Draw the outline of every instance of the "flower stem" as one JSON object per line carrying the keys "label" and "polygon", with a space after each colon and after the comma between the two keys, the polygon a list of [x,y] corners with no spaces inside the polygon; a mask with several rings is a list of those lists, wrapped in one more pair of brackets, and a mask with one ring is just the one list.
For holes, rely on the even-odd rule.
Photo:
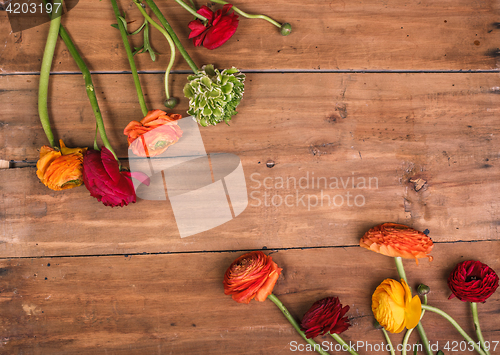
{"label": "flower stem", "polygon": [[[423,346],[426,354],[429,355],[433,355],[433,354],[430,348],[428,339],[422,324],[423,323],[419,322],[416,327],[417,330],[422,341]],[[401,257],[394,257],[395,261],[397,270],[400,277],[401,278],[408,284],[406,274],[404,269],[403,262]]]}
{"label": "flower stem", "polygon": [[406,346],[408,342],[410,336],[414,328],[410,329],[408,329],[405,334],[402,345],[402,355],[406,355],[407,353]]}
{"label": "flower stem", "polygon": [[[235,6],[233,4],[232,8],[235,12],[247,18],[254,19],[256,18],[263,19],[269,22],[279,28],[283,25],[265,15],[251,15],[247,13],[246,13]],[[226,4],[228,4],[228,2],[221,0],[209,0],[212,2],[225,5]]]}
{"label": "flower stem", "polygon": [[82,73],[85,81],[86,90],[96,121],[97,127],[102,141],[105,147],[111,151],[115,158],[118,160],[117,156],[112,147],[107,137],[101,113],[96,96],[95,91],[90,72],[84,61],[80,55],[78,51],[74,45],[69,35],[62,25],[60,26],[59,33],[69,51]]}
{"label": "flower stem", "polygon": [[203,16],[199,14],[191,7],[185,3],[181,0],[174,0],[185,9],[196,17],[205,22],[209,20]]}
{"label": "flower stem", "polygon": [[[348,352],[353,355],[358,355],[358,353],[351,347],[337,334],[328,333],[342,346],[343,351],[348,351]],[[347,350],[345,350],[344,346],[345,346]]]}
{"label": "flower stem", "polygon": [[404,279],[407,284],[408,284],[408,282],[404,268],[402,258],[400,257],[394,257],[395,261],[397,270],[400,277],[400,278]]}
{"label": "flower stem", "polygon": [[283,304],[275,295],[271,293],[268,297],[282,312],[287,319],[301,336],[304,340],[312,346],[314,350],[323,355],[330,355],[322,349],[320,345],[316,343],[313,339],[308,339],[303,331],[301,330],[299,325],[295,319],[291,315]]}
{"label": "flower stem", "polygon": [[124,26],[124,25],[120,19],[121,14],[120,13],[116,0],[111,0],[112,5],[124,45],[131,70],[141,109],[143,115],[146,116],[148,112],[147,106],[146,106],[136,67],[132,52],[128,40],[127,35],[127,31]]}
{"label": "flower stem", "polygon": [[173,30],[161,12],[158,8],[153,0],[144,0],[151,9],[162,25],[168,33],[177,47],[179,51],[190,67],[195,74],[198,72],[198,68],[194,62],[184,48]]}
{"label": "flower stem", "polygon": [[138,0],[134,0],[134,1],[142,15],[145,17],[148,22],[164,35],[167,40],[169,44],[171,53],[170,60],[165,73],[165,86],[166,98],[168,99],[170,98],[168,86],[168,82],[169,74],[174,63],[175,57],[175,46],[173,41],[170,35],[166,31],[166,30],[159,25],[154,21],[151,18],[146,12]]}
{"label": "flower stem", "polygon": [[476,334],[480,342],[481,346],[485,353],[485,354],[490,355],[490,353],[487,349],[485,343],[485,341],[480,328],[478,314],[477,304],[476,302],[472,302],[470,303],[471,307]]}
{"label": "flower stem", "polygon": [[385,328],[382,328],[383,333],[387,343],[390,347],[390,351],[391,355],[395,355],[395,351],[390,338]]}
{"label": "flower stem", "polygon": [[422,305],[422,309],[430,311],[436,313],[440,315],[450,322],[455,328],[464,338],[468,343],[473,345],[475,350],[480,354],[482,355],[486,355],[486,354],[473,340],[458,324],[453,318],[443,311],[439,309],[432,306],[426,305]]}
{"label": "flower stem", "polygon": [[53,133],[50,126],[50,121],[48,111],[48,91],[50,72],[58,36],[62,13],[62,4],[63,0],[54,0],[53,8],[54,10],[51,17],[50,25],[40,71],[38,99],[38,110],[41,123],[48,140],[51,147],[55,147],[55,141]]}

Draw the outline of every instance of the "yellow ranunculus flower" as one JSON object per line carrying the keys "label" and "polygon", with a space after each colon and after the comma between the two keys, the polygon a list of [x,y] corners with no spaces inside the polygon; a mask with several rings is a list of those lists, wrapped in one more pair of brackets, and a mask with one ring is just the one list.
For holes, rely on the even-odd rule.
{"label": "yellow ranunculus flower", "polygon": [[80,186],[83,182],[83,155],[88,148],[67,148],[60,139],[61,150],[59,151],[47,146],[42,146],[40,153],[40,158],[37,163],[37,175],[41,182],[51,189],[57,191]]}
{"label": "yellow ranunculus flower", "polygon": [[388,331],[392,333],[400,333],[405,327],[409,329],[416,327],[420,320],[421,312],[421,302],[418,296],[411,297],[411,290],[402,278],[401,283],[392,279],[386,279],[378,286],[372,296],[372,310],[376,320]]}

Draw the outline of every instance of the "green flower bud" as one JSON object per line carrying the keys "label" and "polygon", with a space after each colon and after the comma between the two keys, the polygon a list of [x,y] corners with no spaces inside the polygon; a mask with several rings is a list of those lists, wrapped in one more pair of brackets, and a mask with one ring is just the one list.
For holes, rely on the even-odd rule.
{"label": "green flower bud", "polygon": [[417,291],[418,295],[423,296],[428,294],[429,292],[430,294],[430,287],[426,285],[422,284],[421,284],[417,287]]}
{"label": "green flower bud", "polygon": [[290,23],[283,23],[280,31],[283,36],[288,36],[292,31],[292,27]]}
{"label": "green flower bud", "polygon": [[178,101],[176,98],[171,97],[171,98],[168,99],[164,101],[164,105],[168,108],[172,109],[177,105]]}

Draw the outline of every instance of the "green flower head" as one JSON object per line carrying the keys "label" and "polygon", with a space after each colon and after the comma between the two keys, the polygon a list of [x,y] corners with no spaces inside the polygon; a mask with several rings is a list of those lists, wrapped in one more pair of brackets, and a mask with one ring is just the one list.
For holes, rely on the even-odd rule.
{"label": "green flower head", "polygon": [[227,125],[233,115],[237,114],[236,109],[242,98],[244,91],[244,85],[245,75],[235,68],[225,69],[221,72],[210,64],[205,66],[195,75],[188,76],[189,81],[184,88],[184,93],[185,97],[189,98],[189,105],[188,114],[193,115],[201,126],[215,125],[223,120]]}

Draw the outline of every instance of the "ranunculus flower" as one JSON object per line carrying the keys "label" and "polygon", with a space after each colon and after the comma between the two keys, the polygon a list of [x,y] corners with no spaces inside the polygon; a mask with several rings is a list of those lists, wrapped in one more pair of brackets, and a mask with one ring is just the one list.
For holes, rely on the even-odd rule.
{"label": "ranunculus flower", "polygon": [[350,325],[348,318],[344,315],[349,311],[349,306],[342,307],[342,305],[337,297],[328,297],[315,302],[305,314],[301,323],[301,327],[308,339],[313,338],[319,335],[323,335],[328,333],[333,334],[340,334],[346,330],[347,330]]}
{"label": "ranunculus flower", "polygon": [[85,153],[83,162],[84,166],[83,175],[84,184],[90,192],[91,196],[95,197],[105,205],[110,207],[127,205],[136,202],[136,196],[133,184],[130,178],[130,173],[120,172],[118,164],[111,151],[102,146],[101,151],[93,150],[89,150]]}
{"label": "ranunculus flower", "polygon": [[421,302],[418,296],[411,297],[411,292],[405,281],[401,278],[401,283],[392,279],[386,279],[378,286],[372,296],[372,309],[375,319],[388,331],[392,333],[400,333],[405,327],[409,329],[416,327],[419,322],[421,314]]}
{"label": "ranunculus flower", "polygon": [[495,292],[499,285],[499,277],[489,266],[478,261],[469,260],[457,264],[451,273],[448,278],[448,285],[452,292],[453,292],[449,299],[453,298],[455,295],[460,301],[477,302],[484,302]]}
{"label": "ranunculus flower", "polygon": [[49,146],[42,146],[40,150],[40,158],[37,163],[37,170],[36,174],[43,184],[53,190],[57,191],[75,187],[82,185],[83,181],[83,155],[88,148],[67,148],[60,139],[61,150],[59,151],[54,149]]}
{"label": "ranunculus flower", "polygon": [[193,39],[194,46],[198,46],[202,45],[208,49],[212,50],[220,46],[230,39],[235,32],[238,26],[238,15],[233,12],[228,15],[228,11],[232,8],[232,4],[225,4],[222,9],[217,10],[215,13],[210,9],[204,5],[196,12],[208,19],[206,27],[200,19],[197,19],[190,22],[188,26],[191,30],[189,37]]}
{"label": "ranunculus flower", "polygon": [[129,144],[129,149],[131,149],[135,155],[143,157],[153,157],[162,153],[170,146],[176,143],[183,133],[176,121],[183,117],[178,114],[168,114],[161,110],[152,110],[140,121],[131,121],[124,130],[124,134],[128,136],[127,140]]}
{"label": "ranunculus flower", "polygon": [[224,286],[224,294],[231,295],[234,300],[240,303],[248,303],[254,298],[258,301],[263,302],[271,293],[278,278],[281,273],[282,269],[278,267],[276,263],[272,261],[272,257],[266,255],[261,251],[253,251],[237,258],[226,271],[223,282]]}
{"label": "ranunculus flower", "polygon": [[410,259],[415,259],[418,265],[418,258],[427,258],[432,261],[432,256],[428,255],[432,250],[433,243],[430,237],[419,231],[405,225],[392,223],[384,223],[374,227],[367,231],[360,241],[360,246],[384,255],[394,257],[400,257]]}

